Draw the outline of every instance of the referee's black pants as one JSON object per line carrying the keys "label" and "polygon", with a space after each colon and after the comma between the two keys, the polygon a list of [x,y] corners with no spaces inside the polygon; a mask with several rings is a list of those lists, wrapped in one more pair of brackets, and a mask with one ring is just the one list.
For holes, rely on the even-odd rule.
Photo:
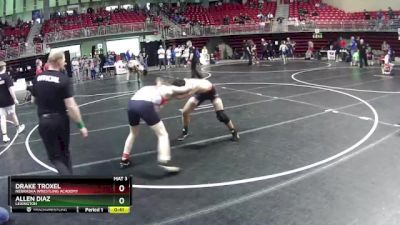
{"label": "referee's black pants", "polygon": [[262,52],[261,60],[265,60],[263,59],[268,58],[268,52],[265,48]]}
{"label": "referee's black pants", "polygon": [[365,53],[361,54],[359,54],[359,58],[360,68],[363,68],[363,66],[368,67],[368,65],[367,54]]}
{"label": "referee's black pants", "polygon": [[193,78],[197,78],[202,79],[203,77],[197,69],[197,66],[199,62],[198,60],[193,60],[191,64],[191,77]]}
{"label": "referee's black pants", "polygon": [[248,65],[252,65],[253,63],[252,62],[252,58],[253,58],[251,54],[251,52],[250,54],[247,50],[246,53],[247,56],[249,61],[248,60]]}
{"label": "referee's black pants", "polygon": [[45,114],[40,116],[39,121],[39,133],[45,146],[49,159],[53,164],[57,170],[60,175],[70,175],[73,173],[72,166],[69,149],[70,127],[69,120],[68,116],[62,114],[55,113],[51,114]]}
{"label": "referee's black pants", "polygon": [[159,67],[160,71],[163,65],[166,71],[167,68],[166,63],[166,59],[164,58],[159,58]]}

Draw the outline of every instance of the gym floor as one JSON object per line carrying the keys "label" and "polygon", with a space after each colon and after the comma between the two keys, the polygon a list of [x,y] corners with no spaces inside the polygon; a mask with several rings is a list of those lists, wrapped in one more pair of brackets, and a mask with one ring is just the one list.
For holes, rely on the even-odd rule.
{"label": "gym floor", "polygon": [[[238,143],[230,142],[228,129],[216,119],[215,114],[208,101],[194,112],[189,130],[191,135],[183,142],[174,141],[181,132],[180,111],[186,100],[171,102],[160,112],[170,136],[174,162],[183,168],[183,172],[175,176],[166,176],[156,165],[156,138],[148,127],[143,125],[132,152],[133,167],[123,170],[119,170],[119,160],[128,131],[126,109],[128,100],[137,88],[136,81],[125,82],[125,76],[119,76],[115,79],[89,82],[75,85],[76,98],[81,107],[85,122],[90,131],[88,140],[81,140],[74,125],[71,131],[71,150],[75,175],[133,175],[134,182],[132,214],[128,215],[88,214],[12,214],[11,224],[34,225],[56,224],[60,225],[89,224],[199,224],[328,225],[385,225],[400,224],[400,181],[398,177],[400,170],[399,134],[400,128],[394,125],[400,121],[400,80],[398,76],[383,77],[379,67],[361,69],[344,63],[292,60],[286,66],[280,62],[266,62],[249,67],[244,61],[228,62],[202,68],[203,72],[215,84],[224,103],[226,112],[240,131],[241,139]],[[36,106],[29,104],[16,107],[19,118],[27,127],[25,132],[17,136],[12,144],[2,144],[0,150],[0,206],[7,206],[7,176],[20,174],[41,175],[55,174],[44,167],[52,165],[48,160],[37,130]],[[166,71],[152,71],[145,79],[145,85],[152,85],[156,76],[179,77],[190,77],[188,69],[179,68]],[[15,129],[9,126],[9,137],[15,136]]]}

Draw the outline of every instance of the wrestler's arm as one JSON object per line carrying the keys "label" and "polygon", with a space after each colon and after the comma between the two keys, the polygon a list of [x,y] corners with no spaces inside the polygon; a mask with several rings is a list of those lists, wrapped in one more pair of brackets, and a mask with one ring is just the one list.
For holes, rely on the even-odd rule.
{"label": "wrestler's arm", "polygon": [[188,86],[183,86],[179,87],[175,86],[170,86],[170,87],[172,90],[172,95],[176,96],[177,95],[182,95],[189,94],[191,92],[193,88]]}
{"label": "wrestler's arm", "polygon": [[176,94],[172,96],[176,99],[183,99],[188,98],[192,95],[189,93],[185,94]]}

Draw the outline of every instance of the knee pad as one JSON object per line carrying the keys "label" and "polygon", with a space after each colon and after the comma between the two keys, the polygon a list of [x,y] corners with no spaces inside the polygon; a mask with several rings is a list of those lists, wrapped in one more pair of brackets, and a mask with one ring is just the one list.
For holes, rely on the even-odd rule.
{"label": "knee pad", "polygon": [[216,112],[217,118],[219,121],[226,124],[230,122],[230,118],[224,113],[224,110],[221,110]]}

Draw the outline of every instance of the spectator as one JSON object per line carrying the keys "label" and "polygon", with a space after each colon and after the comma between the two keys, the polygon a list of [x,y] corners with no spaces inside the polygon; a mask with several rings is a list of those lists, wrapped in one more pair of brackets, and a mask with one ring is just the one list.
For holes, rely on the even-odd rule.
{"label": "spectator", "polygon": [[368,64],[369,66],[373,66],[374,64],[374,56],[372,48],[368,43],[367,46],[367,56]]}
{"label": "spectator", "polygon": [[234,23],[236,24],[240,23],[240,20],[238,16],[235,16],[234,19]]}
{"label": "spectator", "polygon": [[[97,53],[94,58],[94,70],[95,68],[96,78],[99,75],[100,69],[101,60],[99,55]],[[132,53],[133,58],[132,56],[133,60],[135,58],[133,54]]]}
{"label": "spectator", "polygon": [[80,67],[79,62],[79,58],[75,57],[74,57],[71,63],[72,67],[73,77],[75,83],[77,83],[81,81]]}
{"label": "spectator", "polygon": [[172,55],[171,46],[169,46],[166,51],[167,66],[169,69],[172,65]]}
{"label": "spectator", "polygon": [[49,70],[49,63],[47,62],[44,64],[43,71],[45,71]]}
{"label": "spectator", "polygon": [[358,50],[357,43],[353,35],[351,38],[350,48],[351,52],[351,55]]}
{"label": "spectator", "polygon": [[[83,66],[83,70],[82,75],[83,73],[83,79],[85,80],[89,80],[90,74],[90,60],[85,56],[84,55]],[[112,65],[114,65],[114,61],[115,62],[114,60]],[[111,53],[110,56],[112,56]]]}
{"label": "spectator", "polygon": [[268,20],[271,21],[273,20],[274,16],[270,11],[267,16]]}
{"label": "spectator", "polygon": [[92,80],[95,80],[96,78],[96,73],[95,66],[96,68],[95,58],[93,58],[89,60],[89,65],[91,77]]}
{"label": "spectator", "polygon": [[341,37],[339,37],[339,42],[341,50],[342,49],[346,49],[347,44],[345,39],[344,39]]}
{"label": "spectator", "polygon": [[95,22],[99,24],[97,25],[99,25],[104,22],[104,17],[103,19],[102,15],[98,15],[96,18]]}
{"label": "spectator", "polygon": [[388,15],[389,19],[394,19],[394,13],[391,7],[388,7]]}
{"label": "spectator", "polygon": [[240,20],[245,20],[245,18],[242,12],[241,14],[240,12],[239,17]]}
{"label": "spectator", "polygon": [[364,19],[366,20],[370,20],[370,16],[369,12],[365,9],[364,10]]}
{"label": "spectator", "polygon": [[144,75],[146,75],[148,66],[147,65],[147,60],[146,58],[147,56],[143,48],[142,52],[141,50],[138,57],[139,61],[139,63],[143,66],[144,70]]}
{"label": "spectator", "polygon": [[390,55],[388,51],[384,51],[385,57],[384,55],[384,60],[383,60],[384,62],[382,66],[382,74],[387,75],[391,74],[391,73],[393,69],[394,65],[392,62],[391,64]]}
{"label": "spectator", "polygon": [[263,8],[264,4],[264,0],[259,0],[258,3],[258,8],[261,9]]}
{"label": "spectator", "polygon": [[128,49],[125,54],[125,61],[128,62],[132,59],[132,54],[131,54],[129,49]]}
{"label": "spectator", "polygon": [[257,18],[261,21],[263,21],[264,17],[263,13],[261,11],[257,14]]}
{"label": "spectator", "polygon": [[180,45],[179,45],[177,46],[176,46],[174,50],[176,59],[175,61],[177,62],[175,63],[179,68],[181,64],[182,49]]}
{"label": "spectator", "polygon": [[384,52],[389,50],[389,46],[387,42],[385,41],[384,40],[381,46],[381,50],[384,51]]}
{"label": "spectator", "polygon": [[390,58],[391,61],[395,61],[395,52],[393,48],[389,45],[389,50],[388,50]]}
{"label": "spectator", "polygon": [[376,19],[379,24],[383,19],[383,15],[384,16],[382,12],[382,9],[380,9],[378,13],[377,15],[376,13]]}
{"label": "spectator", "polygon": [[251,20],[252,19],[248,16],[247,12],[244,17],[244,18],[246,22]]}
{"label": "spectator", "polygon": [[42,73],[43,71],[43,64],[42,60],[38,59],[36,59],[36,64],[35,62],[36,66],[36,70],[35,74],[36,76]]}
{"label": "spectator", "polygon": [[226,15],[223,20],[223,24],[225,25],[229,25],[230,23],[230,17],[227,15]]}
{"label": "spectator", "polygon": [[312,58],[314,50],[314,44],[311,40],[309,41],[308,42],[308,47],[305,58],[306,60],[310,60]]}
{"label": "spectator", "polygon": [[252,53],[253,62],[257,64],[259,63],[259,60],[257,52],[256,44],[252,41],[251,45],[251,49]]}
{"label": "spectator", "polygon": [[334,42],[333,50],[335,50],[335,58],[336,62],[339,62],[340,58],[340,52],[341,48],[340,45],[340,41],[338,38],[338,40]]}
{"label": "spectator", "polygon": [[307,13],[308,15],[308,11],[305,9],[301,8],[300,7],[299,12],[300,17],[304,17]]}
{"label": "spectator", "polygon": [[182,58],[185,69],[187,67],[187,63],[189,58],[189,53],[190,51],[188,46],[184,47],[186,46],[183,46],[183,49]]}
{"label": "spectator", "polygon": [[90,6],[87,10],[87,13],[90,14],[94,13],[94,9],[91,7]]}
{"label": "spectator", "polygon": [[161,71],[162,64],[165,68],[166,71],[167,67],[166,64],[165,59],[166,61],[165,56],[166,52],[162,45],[161,44],[157,52],[159,61],[159,70]]}
{"label": "spectator", "polygon": [[204,65],[207,65],[209,60],[208,50],[205,45],[204,47],[203,45],[202,51],[201,49],[200,63]]}

